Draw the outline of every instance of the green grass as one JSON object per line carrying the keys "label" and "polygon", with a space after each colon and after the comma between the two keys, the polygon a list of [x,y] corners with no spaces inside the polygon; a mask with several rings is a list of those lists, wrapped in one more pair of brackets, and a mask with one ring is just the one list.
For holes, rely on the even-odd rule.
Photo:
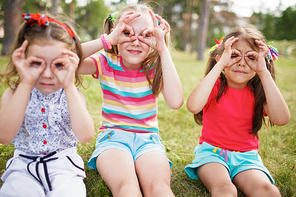
{"label": "green grass", "polygon": [[[178,110],[172,110],[166,105],[162,95],[158,100],[158,117],[161,137],[166,148],[168,158],[173,162],[171,187],[175,195],[180,197],[191,196],[210,196],[210,194],[200,181],[190,180],[184,171],[184,167],[194,159],[193,148],[197,145],[201,130],[201,126],[196,125],[191,114],[186,108],[186,101],[189,95],[203,77],[206,61],[196,62],[196,54],[173,51],[172,56],[182,82],[185,100],[184,105]],[[296,137],[295,133],[296,129],[296,66],[294,58],[283,56],[276,62],[278,75],[277,76],[277,84],[286,100],[290,109],[291,115],[291,121],[286,125],[281,127],[275,126],[269,129],[263,127],[260,133],[260,154],[264,163],[271,173],[276,182],[276,185],[284,197],[296,197]],[[96,128],[99,128],[101,120],[101,105],[102,101],[101,94],[101,90],[99,84],[89,76],[86,76],[84,84],[89,88],[86,90],[82,89],[87,101],[88,109],[94,120]],[[87,188],[87,196],[111,196],[110,192],[97,172],[85,166],[87,178],[84,180]],[[78,143],[78,152],[82,157],[86,165],[94,149],[97,131],[92,140],[85,144]],[[13,154],[14,149],[12,144],[4,145],[0,145],[0,176],[4,171],[6,162]],[[7,59],[2,57],[0,60],[0,70],[6,65]],[[0,86],[0,96],[6,87]]]}

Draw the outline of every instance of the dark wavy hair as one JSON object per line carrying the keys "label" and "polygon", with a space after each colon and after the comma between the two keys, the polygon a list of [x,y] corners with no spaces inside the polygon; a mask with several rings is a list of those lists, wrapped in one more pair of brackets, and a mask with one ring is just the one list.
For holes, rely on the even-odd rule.
{"label": "dark wavy hair", "polygon": [[[10,60],[6,68],[6,72],[0,74],[1,77],[6,85],[13,89],[20,83],[20,78],[18,72],[11,59],[11,56],[14,50],[15,50],[21,46],[26,39],[28,43],[27,49],[30,44],[49,44],[54,40],[62,42],[66,44],[69,50],[77,54],[80,60],[79,61],[78,67],[75,74],[75,85],[82,85],[82,78],[77,71],[81,63],[82,55],[83,55],[82,50],[81,44],[78,36],[69,22],[65,22],[60,20],[58,21],[62,22],[70,28],[74,34],[75,40],[73,39],[65,28],[57,23],[53,22],[49,22],[49,25],[41,28],[38,24],[32,25],[26,21],[22,23],[17,33],[17,35],[12,46],[10,50]],[[48,17],[57,20],[55,17],[47,13],[45,13]],[[26,48],[25,54],[27,54],[27,50]]]}
{"label": "dark wavy hair", "polygon": [[[261,128],[263,123],[267,126],[263,113],[263,107],[266,103],[266,99],[265,94],[262,83],[257,73],[246,85],[253,91],[255,99],[254,114],[252,125],[252,130],[250,131],[253,135],[258,137],[258,132]],[[225,43],[227,39],[233,36],[240,39],[244,39],[250,45],[252,49],[258,52],[260,47],[255,43],[255,39],[266,43],[264,35],[255,27],[251,25],[246,26],[248,27],[237,27],[233,28],[231,32],[227,34],[223,40],[223,43]],[[221,56],[225,49],[223,44],[222,45],[211,53],[206,68],[205,77],[217,63],[216,58],[217,54]],[[225,76],[224,72],[221,72],[220,77],[220,88],[218,94],[215,99],[216,99],[217,103],[221,97],[227,89],[227,80]],[[269,61],[265,57],[266,66],[271,74],[274,81],[275,79],[275,69],[273,61]],[[202,125],[203,123],[203,110],[193,116],[197,124]],[[269,125],[273,127],[273,124],[269,119]]]}

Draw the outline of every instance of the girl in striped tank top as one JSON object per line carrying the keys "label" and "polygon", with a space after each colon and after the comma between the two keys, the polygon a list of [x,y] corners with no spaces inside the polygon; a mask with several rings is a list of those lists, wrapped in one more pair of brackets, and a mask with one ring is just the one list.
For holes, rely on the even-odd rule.
{"label": "girl in striped tank top", "polygon": [[[182,86],[168,49],[170,27],[168,23],[152,12],[151,8],[143,4],[125,6],[117,13],[110,14],[106,20],[104,26],[105,34],[99,39],[85,43],[83,45],[84,56],[93,55],[83,61],[79,70],[80,74],[91,74],[101,85],[103,96],[102,114],[103,120],[96,143],[96,148],[88,163],[89,167],[98,171],[111,191],[113,196],[174,196],[170,187],[170,162],[166,157],[164,147],[161,143],[157,119],[157,96],[161,91],[168,106],[173,109],[181,108],[184,100]],[[105,52],[93,54],[104,48]]]}

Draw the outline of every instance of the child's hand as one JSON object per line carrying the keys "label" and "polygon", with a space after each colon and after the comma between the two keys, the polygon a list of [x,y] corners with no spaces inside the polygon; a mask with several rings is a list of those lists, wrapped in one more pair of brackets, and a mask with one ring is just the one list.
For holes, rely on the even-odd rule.
{"label": "child's hand", "polygon": [[[144,31],[143,32],[142,36],[138,36],[138,39],[142,42],[148,45],[159,52],[160,53],[166,49],[165,39],[164,39],[166,34],[170,31],[170,27],[168,23],[159,16],[158,15],[154,15],[152,11],[150,9],[149,13],[153,21],[154,28],[148,28]],[[159,20],[159,24],[157,20],[157,18]]]}
{"label": "child's hand", "polygon": [[128,23],[141,15],[140,13],[134,13],[134,11],[131,11],[124,14],[120,17],[119,22],[115,28],[115,29],[112,30],[108,37],[109,40],[112,45],[120,44],[121,43],[126,42],[130,42],[135,40],[137,38],[134,36],[134,32],[132,27],[126,24],[128,24]]}
{"label": "child's hand", "polygon": [[265,71],[267,70],[266,65],[265,58],[267,54],[269,49],[268,48],[263,42],[255,40],[257,41],[254,41],[258,44],[259,48],[259,53],[258,53],[254,51],[249,52],[244,56],[245,60],[250,68],[254,70],[257,73],[261,73],[259,72]]}
{"label": "child's hand", "polygon": [[66,88],[70,86],[75,85],[75,73],[78,66],[79,60],[78,55],[71,51],[66,51],[64,52],[63,53],[63,58],[56,59],[52,64],[51,67],[52,72],[53,72],[63,87]]}
{"label": "child's hand", "polygon": [[23,82],[33,86],[39,77],[46,67],[44,60],[34,56],[31,56],[26,59],[25,55],[25,51],[28,44],[29,43],[26,39],[21,46],[12,53],[11,59],[16,68],[17,68],[19,76],[20,76],[21,82]]}
{"label": "child's hand", "polygon": [[219,63],[220,63],[225,66],[223,67],[225,68],[229,67],[234,64],[241,60],[242,56],[240,52],[237,50],[231,48],[234,42],[235,43],[239,39],[232,36],[233,37],[228,38],[224,44],[224,48],[225,48],[223,53],[222,54],[221,58],[219,59]]}

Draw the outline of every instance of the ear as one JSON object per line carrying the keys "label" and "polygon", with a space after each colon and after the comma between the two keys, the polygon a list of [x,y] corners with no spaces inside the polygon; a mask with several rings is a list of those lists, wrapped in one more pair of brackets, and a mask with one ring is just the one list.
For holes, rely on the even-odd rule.
{"label": "ear", "polygon": [[215,59],[217,63],[220,59],[220,55],[218,53],[215,58]]}

